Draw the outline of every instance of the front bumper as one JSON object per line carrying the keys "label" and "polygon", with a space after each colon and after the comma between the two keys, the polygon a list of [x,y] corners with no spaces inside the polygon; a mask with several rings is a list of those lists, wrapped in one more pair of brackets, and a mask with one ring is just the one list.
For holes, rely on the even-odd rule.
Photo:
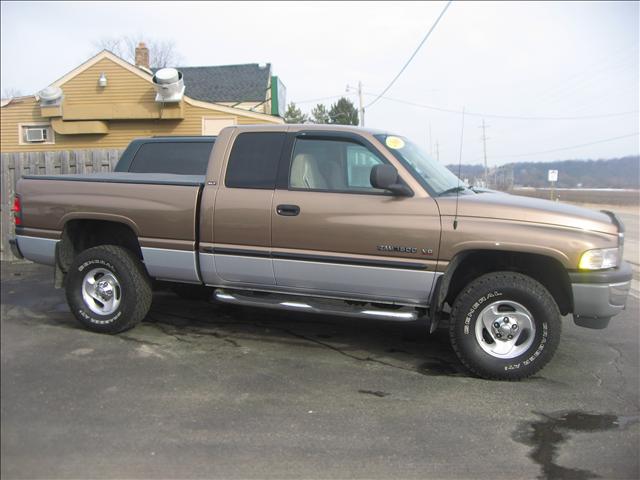
{"label": "front bumper", "polygon": [[570,272],[569,275],[572,285],[573,300],[574,306],[573,313],[575,324],[589,328],[604,328],[608,325],[610,318],[624,310],[632,278],[632,267],[626,262],[622,262],[619,268],[601,271],[579,272]]}

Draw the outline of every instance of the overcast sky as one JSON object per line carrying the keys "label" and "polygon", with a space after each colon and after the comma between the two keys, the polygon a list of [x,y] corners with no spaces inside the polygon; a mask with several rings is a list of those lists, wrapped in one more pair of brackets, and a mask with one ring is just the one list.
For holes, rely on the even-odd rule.
{"label": "overcast sky", "polygon": [[[454,2],[430,38],[386,96],[396,100],[382,99],[366,111],[366,126],[388,130],[413,138],[434,152],[438,142],[441,163],[457,163],[460,144],[461,115],[454,112],[466,109],[462,163],[482,163],[481,120],[487,121],[487,154],[490,165],[521,161],[616,157],[639,153],[639,4],[635,2],[468,2]],[[96,53],[94,42],[105,36],[140,35],[150,38],[172,40],[187,66],[270,62],[287,87],[287,99],[299,102],[344,94],[346,85],[362,81],[366,104],[382,91],[407,60],[443,8],[445,2],[307,3],[186,3],[1,2],[1,90],[15,88],[27,95],[39,91]],[[581,117],[624,113],[628,114],[586,119],[519,119],[498,117]],[[453,113],[409,105],[402,101],[454,111]],[[315,102],[304,102],[299,106],[308,112]]]}

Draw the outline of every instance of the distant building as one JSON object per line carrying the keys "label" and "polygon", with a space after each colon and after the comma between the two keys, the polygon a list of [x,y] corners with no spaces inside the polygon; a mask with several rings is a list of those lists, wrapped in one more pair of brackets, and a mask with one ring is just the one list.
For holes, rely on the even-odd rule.
{"label": "distant building", "polygon": [[156,135],[215,135],[226,126],[239,124],[284,123],[279,115],[284,103],[284,87],[277,77],[272,76],[270,64],[255,64],[177,68],[180,77],[170,78],[175,72],[159,72],[148,69],[148,51],[143,43],[136,50],[136,65],[132,65],[108,51],[102,51],[37,94],[1,101],[0,144],[2,152],[114,148],[124,148],[133,138]]}

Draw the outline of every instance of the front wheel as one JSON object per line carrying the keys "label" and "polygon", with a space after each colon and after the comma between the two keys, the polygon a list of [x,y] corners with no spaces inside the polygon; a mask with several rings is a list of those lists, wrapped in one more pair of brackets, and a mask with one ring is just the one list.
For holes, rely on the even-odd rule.
{"label": "front wheel", "polygon": [[151,305],[152,293],[150,280],[141,262],[129,250],[113,245],[102,245],[85,250],[75,258],[67,274],[66,281],[66,295],[69,306],[74,315],[85,328],[100,333],[118,333],[133,327],[145,317]]}
{"label": "front wheel", "polygon": [[494,272],[479,277],[463,289],[454,302],[451,314],[450,337],[453,348],[464,365],[470,370],[483,378],[506,380],[518,380],[533,375],[551,360],[559,343],[561,328],[560,312],[554,299],[545,287],[535,280],[523,274],[512,272]]}

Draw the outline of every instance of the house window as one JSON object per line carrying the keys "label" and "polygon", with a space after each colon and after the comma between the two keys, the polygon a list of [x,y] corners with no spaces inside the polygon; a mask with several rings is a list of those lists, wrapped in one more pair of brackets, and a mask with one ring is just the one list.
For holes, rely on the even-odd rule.
{"label": "house window", "polygon": [[19,143],[23,145],[34,144],[55,144],[55,136],[50,124],[41,124],[19,124]]}

